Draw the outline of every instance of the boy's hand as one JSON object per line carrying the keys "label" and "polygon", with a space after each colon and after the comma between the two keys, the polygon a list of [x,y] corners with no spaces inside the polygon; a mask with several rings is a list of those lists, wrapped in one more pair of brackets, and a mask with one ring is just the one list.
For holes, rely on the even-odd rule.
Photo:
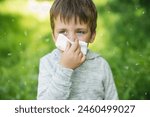
{"label": "boy's hand", "polygon": [[82,51],[81,53],[81,48],[79,44],[79,40],[77,38],[74,43],[72,45],[68,42],[65,50],[62,54],[61,56],[60,63],[61,65],[67,68],[74,69],[81,65],[85,60],[85,55],[83,55]]}

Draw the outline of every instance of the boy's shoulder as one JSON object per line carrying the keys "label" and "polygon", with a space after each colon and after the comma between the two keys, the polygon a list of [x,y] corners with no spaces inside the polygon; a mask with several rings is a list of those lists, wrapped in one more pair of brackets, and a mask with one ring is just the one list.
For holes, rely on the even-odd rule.
{"label": "boy's shoulder", "polygon": [[97,52],[91,51],[89,48],[87,54],[86,58],[87,60],[98,59],[103,59],[104,61],[104,59],[100,53],[95,53]]}
{"label": "boy's shoulder", "polygon": [[87,60],[92,60],[96,62],[97,64],[101,63],[102,64],[108,64],[107,60],[100,54],[92,51],[90,50],[89,49],[86,57]]}
{"label": "boy's shoulder", "polygon": [[40,61],[50,61],[57,60],[59,58],[60,52],[58,49],[54,49],[53,51],[47,54],[40,58]]}

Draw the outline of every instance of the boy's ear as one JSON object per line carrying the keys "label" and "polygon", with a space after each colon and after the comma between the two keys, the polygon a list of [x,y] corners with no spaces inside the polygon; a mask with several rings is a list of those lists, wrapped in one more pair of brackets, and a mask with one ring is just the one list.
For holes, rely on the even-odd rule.
{"label": "boy's ear", "polygon": [[91,36],[90,43],[93,43],[95,39],[96,33],[97,32],[93,32],[93,34]]}

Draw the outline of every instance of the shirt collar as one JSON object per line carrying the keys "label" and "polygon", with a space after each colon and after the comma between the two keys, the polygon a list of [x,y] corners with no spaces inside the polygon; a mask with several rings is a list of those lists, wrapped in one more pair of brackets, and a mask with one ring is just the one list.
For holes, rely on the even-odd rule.
{"label": "shirt collar", "polygon": [[95,53],[88,49],[87,51],[86,58],[88,60],[93,59],[99,57],[99,54]]}

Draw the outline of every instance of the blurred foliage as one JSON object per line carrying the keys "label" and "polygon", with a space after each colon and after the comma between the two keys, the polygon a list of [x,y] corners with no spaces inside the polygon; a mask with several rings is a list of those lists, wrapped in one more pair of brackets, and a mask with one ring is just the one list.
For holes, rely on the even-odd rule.
{"label": "blurred foliage", "polygon": [[[97,35],[94,43],[89,46],[92,50],[97,52],[107,59],[112,69],[120,100],[121,99],[150,99],[150,68],[149,70],[150,62],[150,38],[149,40],[150,34],[149,32],[150,28],[150,24],[149,20],[150,14],[150,1],[146,0],[93,0],[96,4],[98,11],[97,31]],[[47,5],[51,5],[51,0],[49,1],[44,0],[44,2],[41,0],[36,1],[20,0],[11,1],[9,0],[0,0],[0,99],[36,99],[37,91],[37,83],[38,73],[39,59],[43,56],[51,51],[55,48],[54,43],[51,37],[51,33],[49,21],[49,9],[46,9]]]}

